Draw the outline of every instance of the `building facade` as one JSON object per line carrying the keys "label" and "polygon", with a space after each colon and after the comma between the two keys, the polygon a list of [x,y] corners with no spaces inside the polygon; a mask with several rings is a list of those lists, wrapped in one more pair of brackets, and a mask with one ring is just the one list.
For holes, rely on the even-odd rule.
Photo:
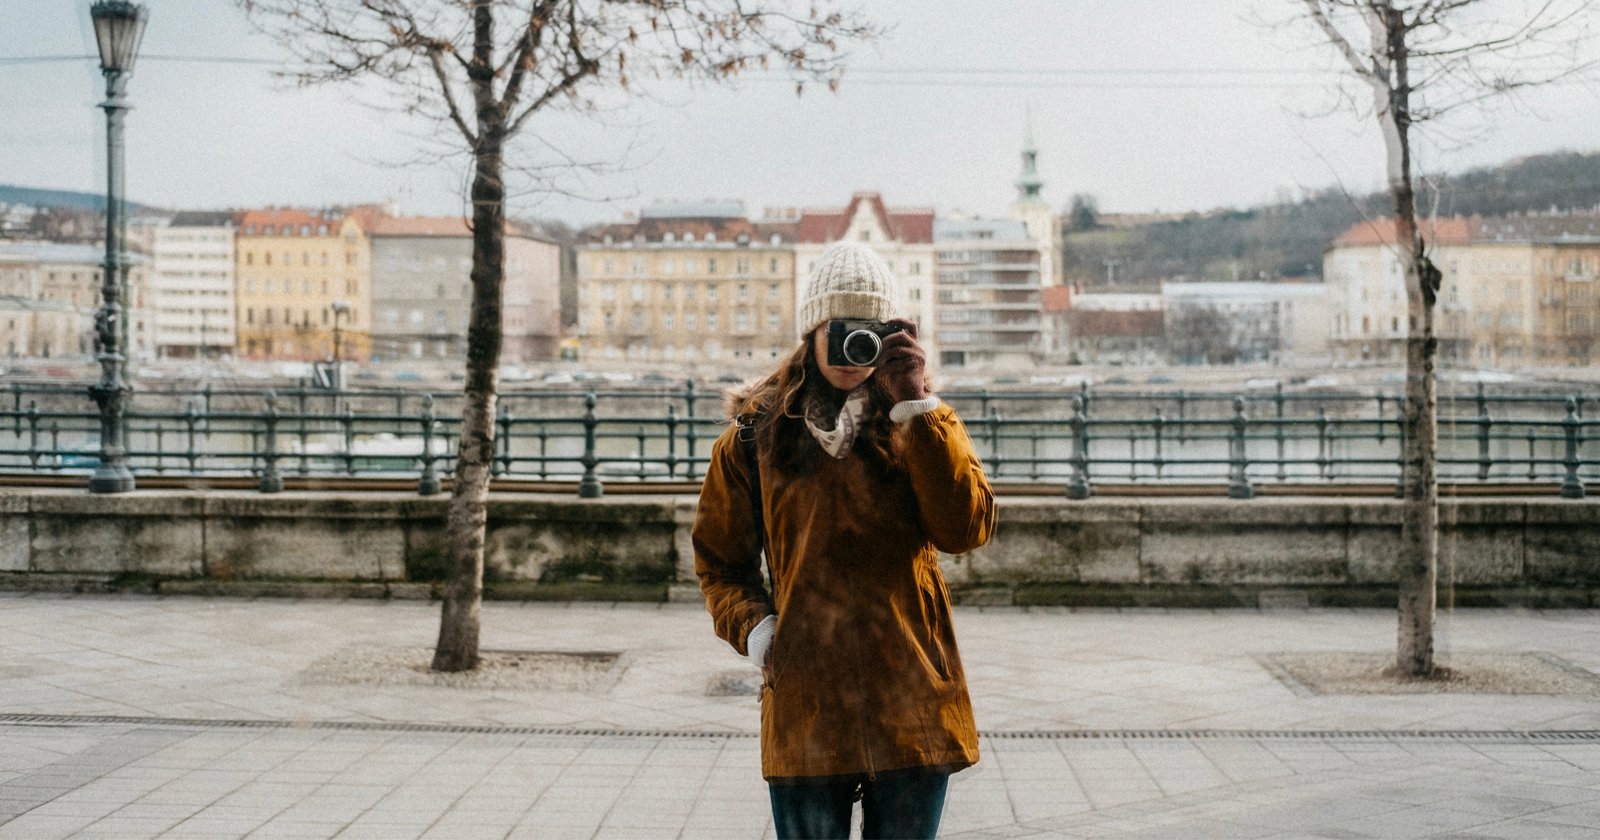
{"label": "building facade", "polygon": [[922,330],[938,350],[939,363],[946,368],[1002,367],[1013,368],[1040,364],[1048,346],[1041,298],[1043,266],[1040,250],[1023,223],[1014,220],[942,219],[934,222],[935,265],[934,330]]}
{"label": "building facade", "polygon": [[1055,341],[1053,361],[1075,364],[1114,365],[1154,365],[1166,362],[1167,352],[1163,327],[1164,301],[1160,294],[1146,293],[1075,292],[1066,286],[1045,289],[1045,309],[1054,322]]}
{"label": "building facade", "polygon": [[[105,249],[100,245],[31,241],[17,241],[0,246],[0,272],[9,277],[8,286],[19,290],[27,286],[30,301],[41,305],[28,307],[29,336],[26,341],[14,337],[20,351],[26,345],[30,356],[93,355],[96,345],[94,319],[102,301],[101,275]],[[147,359],[154,355],[148,260],[143,254],[131,253],[127,281],[123,294],[123,337],[125,352],[130,360]],[[14,316],[20,328],[21,314]],[[68,330],[69,318],[74,325]]]}
{"label": "building facade", "polygon": [[[1327,289],[1323,283],[1241,281],[1217,282],[1164,283],[1162,287],[1164,330],[1172,360],[1181,363],[1257,363],[1303,365],[1325,363],[1328,359],[1330,312]],[[1220,328],[1216,335],[1191,335],[1196,330],[1206,330]],[[1218,351],[1197,353],[1192,350],[1215,347]]]}
{"label": "building facade", "polygon": [[[377,216],[369,222],[372,272],[372,351],[375,359],[464,359],[471,303],[472,234],[465,219],[456,217]],[[559,320],[560,247],[507,225],[506,258],[502,299],[503,357],[504,361],[532,361],[553,358],[561,335]]]}
{"label": "building facade", "polygon": [[235,328],[237,353],[241,358],[308,361],[331,359],[364,360],[370,356],[371,315],[370,246],[368,237],[355,215],[327,215],[292,209],[248,210],[238,215],[235,249],[236,295]]}
{"label": "building facade", "polygon": [[[843,208],[807,209],[780,215],[797,217],[798,225],[794,253],[796,264],[794,313],[798,311],[809,277],[824,248],[831,242],[843,240],[863,243],[873,248],[885,261],[896,278],[902,298],[900,308],[902,314],[919,325],[920,338],[930,361],[936,363],[940,356],[936,334],[926,326],[935,323],[934,310],[935,247],[933,239],[934,211],[926,208],[891,208],[885,204],[880,194],[875,192],[857,192]],[[796,335],[804,325],[794,324]]]}
{"label": "building facade", "polygon": [[796,346],[794,224],[751,222],[737,203],[696,205],[661,205],[644,210],[636,221],[604,227],[592,233],[578,253],[580,354],[582,358],[764,367]]}
{"label": "building facade", "polygon": [[207,358],[232,354],[235,344],[235,295],[234,214],[230,212],[180,212],[165,226],[153,229],[151,244],[151,294],[154,344],[157,355],[169,357]]}
{"label": "building facade", "polygon": [[[1444,275],[1434,320],[1442,362],[1477,367],[1577,367],[1595,364],[1600,348],[1600,295],[1594,290],[1600,269],[1600,213],[1555,213],[1513,217],[1441,219],[1425,228],[1431,259]],[[1394,224],[1382,221],[1357,225],[1339,237],[1324,255],[1324,271],[1333,305],[1331,346],[1337,359],[1349,363],[1403,363],[1408,321],[1404,271],[1394,242]]]}

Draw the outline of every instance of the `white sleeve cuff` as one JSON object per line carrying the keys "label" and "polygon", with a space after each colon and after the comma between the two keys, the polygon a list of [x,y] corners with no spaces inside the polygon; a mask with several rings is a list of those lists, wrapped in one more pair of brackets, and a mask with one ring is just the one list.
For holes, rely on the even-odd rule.
{"label": "white sleeve cuff", "polygon": [[940,399],[936,396],[930,396],[924,399],[903,401],[896,404],[891,410],[889,416],[892,422],[899,423],[904,423],[917,416],[930,412],[940,405]]}
{"label": "white sleeve cuff", "polygon": [[777,620],[775,615],[768,615],[747,633],[746,645],[750,661],[758,667],[764,667],[775,630]]}

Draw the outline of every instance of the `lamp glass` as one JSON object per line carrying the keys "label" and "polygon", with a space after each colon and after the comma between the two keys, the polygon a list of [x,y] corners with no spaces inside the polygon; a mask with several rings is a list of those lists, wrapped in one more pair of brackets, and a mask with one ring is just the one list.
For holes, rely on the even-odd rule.
{"label": "lamp glass", "polygon": [[94,25],[102,70],[106,72],[131,73],[139,50],[148,16],[148,8],[123,0],[99,0],[90,7],[90,14]]}

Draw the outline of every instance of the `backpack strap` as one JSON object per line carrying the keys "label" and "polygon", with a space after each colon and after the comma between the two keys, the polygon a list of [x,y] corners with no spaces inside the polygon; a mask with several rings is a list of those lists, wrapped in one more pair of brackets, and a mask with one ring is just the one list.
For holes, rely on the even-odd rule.
{"label": "backpack strap", "polygon": [[[760,465],[756,436],[756,427],[761,415],[754,413],[740,415],[736,420],[738,430],[737,437],[744,453],[747,475],[749,481],[751,508],[757,533],[759,537],[762,553],[766,553],[766,533],[764,523],[764,511],[762,498]],[[767,559],[769,581],[771,579],[770,554]]]}

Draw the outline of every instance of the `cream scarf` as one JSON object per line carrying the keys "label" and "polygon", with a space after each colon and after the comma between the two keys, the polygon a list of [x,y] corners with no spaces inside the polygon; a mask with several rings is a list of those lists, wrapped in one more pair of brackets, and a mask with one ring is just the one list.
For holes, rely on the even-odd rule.
{"label": "cream scarf", "polygon": [[830,420],[826,415],[829,409],[823,400],[808,400],[804,420],[809,431],[826,452],[835,459],[844,459],[851,450],[867,408],[869,396],[867,386],[863,384],[850,392],[836,416]]}

